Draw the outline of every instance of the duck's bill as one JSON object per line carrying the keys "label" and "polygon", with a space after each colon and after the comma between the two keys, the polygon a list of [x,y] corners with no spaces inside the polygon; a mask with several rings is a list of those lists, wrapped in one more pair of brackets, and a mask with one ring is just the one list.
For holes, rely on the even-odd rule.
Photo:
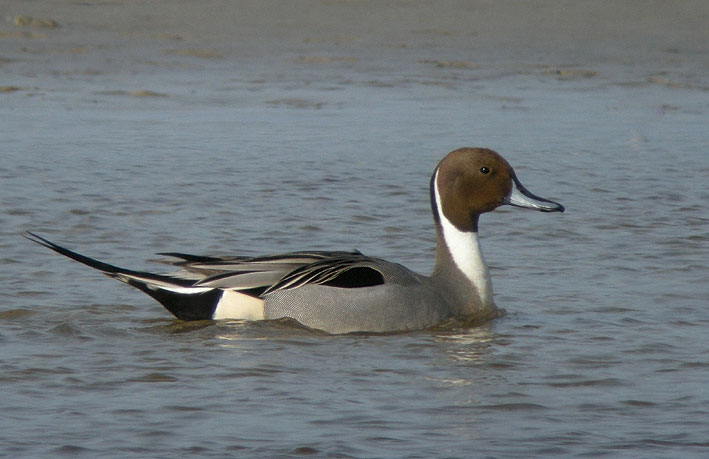
{"label": "duck's bill", "polygon": [[565,208],[559,203],[536,196],[524,187],[514,174],[512,191],[505,199],[503,203],[518,207],[528,208],[544,212],[564,212]]}

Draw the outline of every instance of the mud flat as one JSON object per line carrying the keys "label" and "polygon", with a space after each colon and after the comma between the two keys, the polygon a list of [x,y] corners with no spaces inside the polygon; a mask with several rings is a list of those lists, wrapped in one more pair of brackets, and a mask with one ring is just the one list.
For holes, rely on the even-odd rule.
{"label": "mud flat", "polygon": [[[666,2],[658,1],[525,1],[393,1],[359,2],[324,0],[209,1],[201,2],[182,0],[139,2],[117,0],[110,2],[11,2],[0,25],[0,70],[9,75],[64,74],[98,74],[114,72],[152,73],[157,69],[180,70],[278,65],[293,68],[339,66],[354,74],[375,70],[384,72],[475,71],[480,73],[523,72],[562,79],[606,77],[616,80],[658,81],[664,78],[671,84],[703,85],[709,66],[706,44],[709,40],[709,3],[701,1]],[[5,86],[23,86],[10,80]]]}

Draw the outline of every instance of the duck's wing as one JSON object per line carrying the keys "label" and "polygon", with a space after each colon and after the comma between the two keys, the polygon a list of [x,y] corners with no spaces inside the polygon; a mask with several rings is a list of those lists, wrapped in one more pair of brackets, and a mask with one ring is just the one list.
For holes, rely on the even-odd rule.
{"label": "duck's wing", "polygon": [[300,251],[281,254],[255,257],[237,256],[200,256],[182,253],[171,252],[157,254],[180,259],[180,261],[169,263],[182,269],[185,276],[191,275],[200,280],[211,276],[232,272],[246,271],[255,272],[277,271],[285,274],[296,268],[332,257],[354,254],[359,254],[359,252]]}
{"label": "duck's wing", "polygon": [[192,285],[196,287],[205,287],[236,290],[261,289],[260,297],[277,290],[291,289],[308,284],[318,284],[352,288],[377,285],[383,283],[383,276],[376,268],[376,260],[358,252],[330,251],[311,251],[309,252],[297,252],[259,257],[212,257],[208,259],[198,259],[194,256],[182,254],[168,254],[184,259],[176,264],[189,274],[197,274],[203,276]]}
{"label": "duck's wing", "polygon": [[172,275],[180,278],[194,280],[194,286],[239,290],[261,289],[261,291],[268,289],[290,273],[306,266],[331,260],[337,260],[351,256],[361,256],[360,252],[324,251],[302,251],[273,255],[254,257],[233,256],[221,257],[204,257],[180,253],[160,253],[164,255],[179,258],[180,261],[171,263],[181,269]]}
{"label": "duck's wing", "polygon": [[343,288],[356,288],[369,287],[384,284],[384,275],[379,266],[381,260],[366,256],[360,253],[349,253],[347,254],[338,254],[297,268],[286,274],[278,281],[269,287],[262,295],[263,296],[278,290],[292,289],[309,284],[315,284]]}

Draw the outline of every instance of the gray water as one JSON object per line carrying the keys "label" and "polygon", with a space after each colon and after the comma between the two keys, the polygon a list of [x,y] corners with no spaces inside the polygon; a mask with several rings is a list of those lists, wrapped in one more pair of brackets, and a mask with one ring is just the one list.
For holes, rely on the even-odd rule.
{"label": "gray water", "polygon": [[[139,63],[107,73],[65,71],[57,62],[58,72],[32,70],[40,57],[5,66],[4,76],[19,89],[1,92],[0,235],[0,456],[136,456],[495,457],[563,456],[698,457],[709,455],[709,188],[709,85],[691,55],[674,58],[686,67],[633,67],[598,61],[588,71],[502,62],[481,67],[413,59],[400,69],[383,53],[382,61],[273,58],[270,68],[185,56],[186,66],[140,68]],[[508,314],[484,326],[380,336],[327,336],[284,323],[178,322],[149,297],[21,238],[28,229],[91,256],[129,268],[163,270],[154,253],[174,250],[200,254],[261,254],[304,249],[358,249],[427,273],[432,269],[435,239],[428,200],[428,178],[440,157],[459,146],[487,146],[504,154],[530,191],[565,204],[566,214],[544,214],[509,208],[482,216],[480,237],[492,273],[496,301]]]}

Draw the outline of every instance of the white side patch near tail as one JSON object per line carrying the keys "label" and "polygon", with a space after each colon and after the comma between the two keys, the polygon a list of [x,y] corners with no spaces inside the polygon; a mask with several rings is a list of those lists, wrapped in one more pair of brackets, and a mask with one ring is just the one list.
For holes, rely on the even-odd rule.
{"label": "white side patch near tail", "polygon": [[217,305],[212,318],[216,320],[223,319],[260,320],[264,320],[264,301],[259,298],[255,298],[251,296],[231,290],[224,290],[222,296]]}

